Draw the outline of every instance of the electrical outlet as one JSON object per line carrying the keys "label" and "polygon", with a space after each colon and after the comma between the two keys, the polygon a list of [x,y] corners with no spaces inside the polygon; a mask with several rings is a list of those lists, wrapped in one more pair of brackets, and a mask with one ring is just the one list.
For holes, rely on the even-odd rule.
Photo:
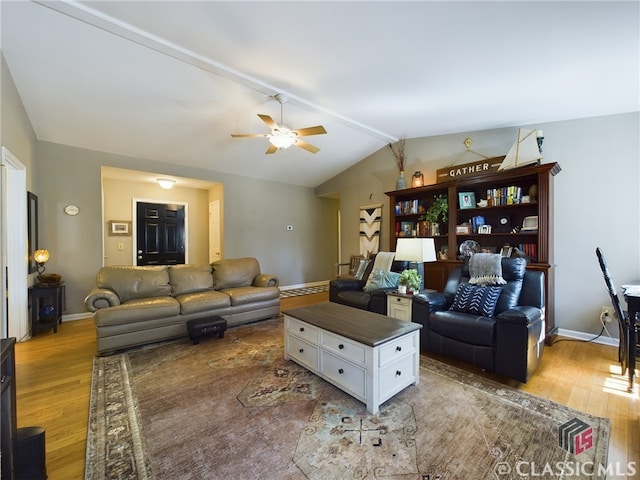
{"label": "electrical outlet", "polygon": [[608,322],[612,322],[614,313],[613,311],[613,307],[607,306],[602,306],[601,309],[601,317],[604,321]]}

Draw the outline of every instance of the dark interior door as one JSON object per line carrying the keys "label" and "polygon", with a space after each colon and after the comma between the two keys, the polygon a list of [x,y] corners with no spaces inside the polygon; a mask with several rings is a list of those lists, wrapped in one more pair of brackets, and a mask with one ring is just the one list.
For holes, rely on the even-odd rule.
{"label": "dark interior door", "polygon": [[137,265],[162,265],[185,264],[185,238],[184,205],[146,203],[138,201],[137,206]]}

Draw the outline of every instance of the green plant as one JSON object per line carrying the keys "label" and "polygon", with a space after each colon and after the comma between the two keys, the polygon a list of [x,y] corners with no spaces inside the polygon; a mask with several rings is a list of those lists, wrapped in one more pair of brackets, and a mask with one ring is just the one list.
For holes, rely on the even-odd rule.
{"label": "green plant", "polygon": [[416,269],[408,269],[403,271],[400,275],[398,282],[401,285],[406,285],[407,289],[415,291],[418,290],[420,286],[422,281],[422,277]]}
{"label": "green plant", "polygon": [[448,198],[444,195],[440,194],[438,195],[434,195],[434,200],[427,210],[425,216],[425,220],[430,223],[438,223],[439,221],[446,222],[448,218],[447,219],[448,207]]}

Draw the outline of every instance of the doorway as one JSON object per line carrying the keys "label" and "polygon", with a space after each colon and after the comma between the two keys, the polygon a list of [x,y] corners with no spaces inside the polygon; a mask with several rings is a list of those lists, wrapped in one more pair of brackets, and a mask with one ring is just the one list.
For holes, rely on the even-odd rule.
{"label": "doorway", "polygon": [[136,205],[136,265],[140,266],[147,265],[172,265],[185,263],[185,205],[153,203],[138,201]]}
{"label": "doorway", "polygon": [[27,242],[27,207],[26,168],[6,147],[2,147],[0,180],[1,202],[1,229],[0,241],[2,254],[0,282],[2,291],[0,336],[4,338],[11,336],[20,341],[28,338],[28,314],[27,307],[28,303]]}

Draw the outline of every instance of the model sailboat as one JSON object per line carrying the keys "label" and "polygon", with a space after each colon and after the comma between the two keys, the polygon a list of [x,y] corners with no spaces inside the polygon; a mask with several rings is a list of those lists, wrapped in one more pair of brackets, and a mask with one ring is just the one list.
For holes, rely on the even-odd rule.
{"label": "model sailboat", "polygon": [[536,129],[519,129],[517,139],[497,170],[500,171],[511,169],[539,162],[542,157],[538,145],[536,133]]}

